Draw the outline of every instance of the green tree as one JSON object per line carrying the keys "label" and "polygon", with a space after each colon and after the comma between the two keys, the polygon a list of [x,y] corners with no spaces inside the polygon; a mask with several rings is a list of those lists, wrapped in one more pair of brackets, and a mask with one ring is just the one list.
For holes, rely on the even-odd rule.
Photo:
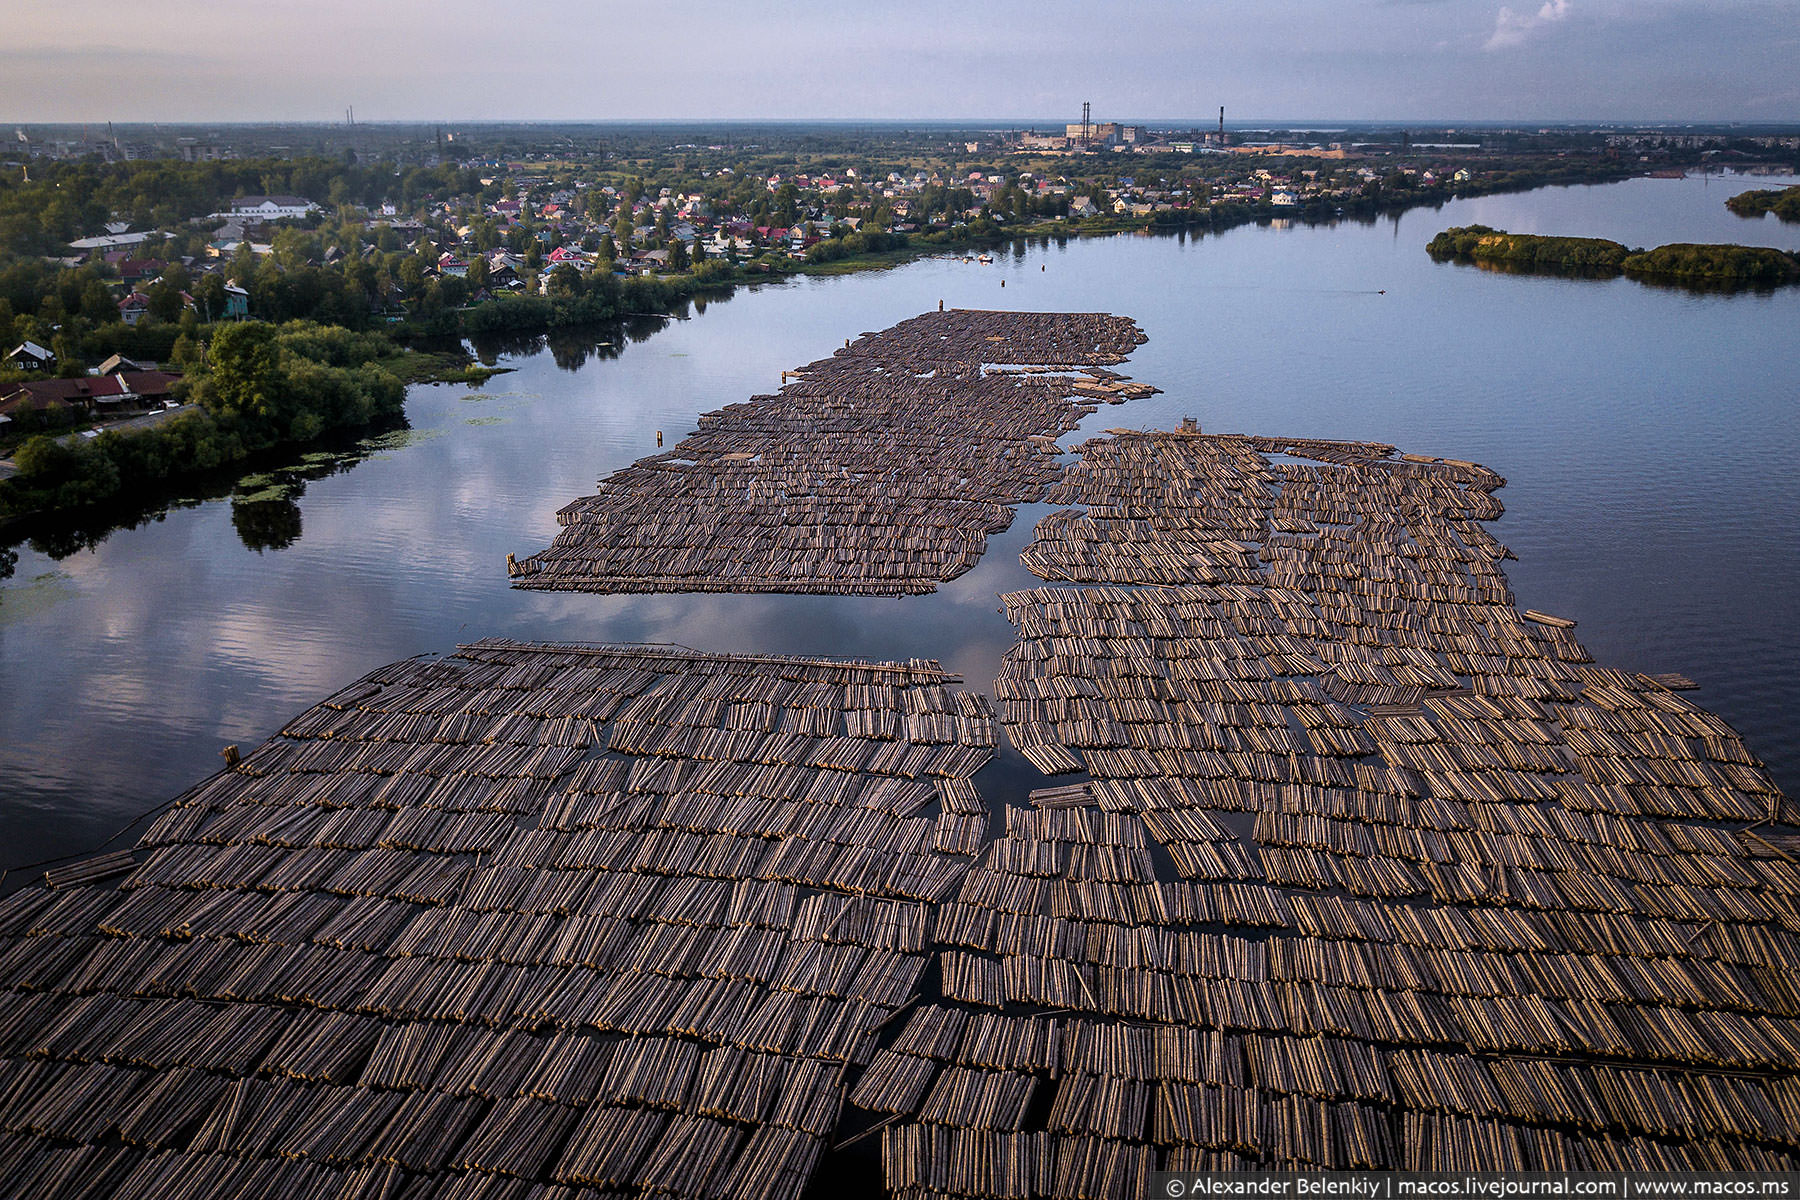
{"label": "green tree", "polygon": [[207,358],[207,374],[196,388],[195,395],[202,407],[217,418],[268,428],[282,424],[288,404],[286,377],[281,368],[281,356],[273,327],[260,321],[223,326],[215,332]]}
{"label": "green tree", "polygon": [[82,317],[96,324],[104,324],[120,319],[117,303],[108,287],[97,278],[87,282],[81,293],[78,311]]}
{"label": "green tree", "polygon": [[799,192],[797,186],[790,182],[782,184],[775,196],[776,207],[775,212],[780,224],[790,227],[797,219]]}
{"label": "green tree", "polygon": [[226,312],[226,299],[224,279],[218,274],[214,273],[203,277],[193,289],[193,293],[198,310],[203,320],[210,321],[222,319]]}
{"label": "green tree", "polygon": [[576,299],[582,294],[584,281],[579,270],[570,263],[560,263],[549,271],[546,281],[545,294],[554,299]]}
{"label": "green tree", "polygon": [[117,493],[120,485],[120,473],[115,463],[92,442],[80,438],[67,443],[39,434],[27,440],[15,454],[16,484],[29,495],[28,504],[34,507],[72,507],[104,501]]}
{"label": "green tree", "polygon": [[189,372],[203,364],[205,360],[201,347],[193,336],[185,332],[177,336],[170,355],[171,365],[184,372]]}
{"label": "green tree", "polygon": [[50,347],[56,357],[55,368],[59,376],[66,378],[77,377],[84,373],[84,368],[79,331],[66,326],[51,339]]}
{"label": "green tree", "polygon": [[179,320],[183,310],[183,300],[179,290],[167,282],[160,281],[150,286],[146,293],[150,305],[149,310],[151,316],[160,322],[173,323]]}

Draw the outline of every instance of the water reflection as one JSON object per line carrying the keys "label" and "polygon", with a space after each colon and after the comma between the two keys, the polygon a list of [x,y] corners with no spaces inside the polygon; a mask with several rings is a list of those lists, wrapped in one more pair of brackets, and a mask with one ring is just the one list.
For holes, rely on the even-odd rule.
{"label": "water reflection", "polygon": [[1800,278],[1784,284],[1761,281],[1680,279],[1627,272],[1625,276],[1643,287],[1699,295],[1751,295],[1767,297],[1784,288],[1800,284]]}
{"label": "water reflection", "polygon": [[398,447],[409,430],[404,416],[379,423],[366,433],[324,439],[309,450],[284,449],[262,454],[226,469],[191,476],[83,510],[23,518],[10,530],[15,542],[0,545],[0,580],[12,575],[17,559],[16,545],[27,544],[31,552],[58,563],[80,553],[94,551],[114,535],[164,521],[169,515],[229,496],[232,502],[232,524],[245,548],[260,552],[287,548],[299,540],[303,521],[296,501],[304,494],[306,482],[345,472],[375,454]]}
{"label": "water reflection", "polygon": [[245,547],[258,552],[287,549],[300,539],[303,525],[301,509],[293,499],[282,498],[263,501],[235,500],[232,507],[232,524]]}
{"label": "water reflection", "polygon": [[[683,320],[706,309],[705,301],[695,298],[682,304],[670,315],[633,315],[616,321],[565,326],[546,331],[507,331],[487,332],[471,336],[467,344],[477,360],[486,366],[498,366],[503,359],[529,358],[547,351],[558,368],[574,373],[592,362],[617,359],[629,344],[644,342],[665,328],[671,320]],[[721,302],[718,297],[712,298],[713,305]]]}
{"label": "water reflection", "polygon": [[1430,256],[1437,262],[1469,267],[1496,274],[1520,276],[1544,276],[1562,279],[1605,282],[1623,278],[1645,287],[1702,295],[1733,295],[1748,293],[1767,296],[1800,280],[1791,281],[1787,284],[1719,278],[1681,278],[1594,266],[1548,266],[1525,262],[1480,258],[1459,254],[1433,252]]}
{"label": "water reflection", "polygon": [[13,545],[26,545],[33,553],[58,561],[99,546],[116,531],[140,529],[163,519],[171,512],[197,506],[204,498],[215,498],[229,493],[229,485],[213,480],[204,482],[194,496],[169,494],[144,497],[123,504],[113,503],[74,513],[22,519],[13,533],[29,535]]}
{"label": "water reflection", "polygon": [[1497,274],[1524,276],[1538,275],[1564,279],[1606,281],[1621,278],[1621,272],[1609,268],[1576,266],[1545,267],[1533,264],[1489,259],[1479,259],[1457,254],[1431,253],[1434,261],[1470,267]]}

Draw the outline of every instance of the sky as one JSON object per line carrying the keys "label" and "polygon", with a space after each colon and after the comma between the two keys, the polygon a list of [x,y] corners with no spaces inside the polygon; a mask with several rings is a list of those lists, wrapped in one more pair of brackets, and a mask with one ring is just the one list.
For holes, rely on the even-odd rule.
{"label": "sky", "polygon": [[1098,0],[806,0],[248,0],[0,0],[0,123],[127,121],[338,121],[352,105],[359,120],[930,119],[1017,123],[1076,120],[1086,99],[1098,120],[1162,122],[1214,118],[1223,104],[1231,121],[1391,120],[1800,122],[1800,0]]}

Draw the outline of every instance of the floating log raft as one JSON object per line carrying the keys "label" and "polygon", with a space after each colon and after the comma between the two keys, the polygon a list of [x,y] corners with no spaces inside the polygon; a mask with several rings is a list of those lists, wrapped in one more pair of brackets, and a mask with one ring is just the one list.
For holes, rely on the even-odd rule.
{"label": "floating log raft", "polygon": [[558,512],[563,530],[547,550],[507,566],[515,587],[604,592],[775,592],[886,595],[925,593],[969,570],[981,557],[987,536],[1010,526],[1014,503],[1036,501],[1058,476],[1055,441],[1098,403],[1120,403],[1155,390],[1106,371],[1144,339],[1130,320],[1105,314],[954,311],[922,315],[851,343],[832,357],[785,374],[781,391],[703,415],[695,435],[602,481],[599,492]]}
{"label": "floating log raft", "polygon": [[98,855],[70,864],[48,870],[44,874],[43,883],[50,888],[62,887],[91,882],[128,872],[134,868],[135,860],[130,850],[121,850]]}
{"label": "floating log raft", "polygon": [[[1727,724],[1675,694],[1665,680],[1596,667],[1565,621],[1518,612],[1483,522],[1498,515],[1498,476],[1476,465],[1368,444],[1187,433],[1120,433],[1088,444],[1052,500],[1077,507],[1044,520],[1024,561],[1053,585],[1002,598],[1020,634],[995,687],[1001,719],[1022,754],[1088,772],[1088,783],[1035,790],[936,915],[944,1000],[920,1008],[852,1101],[891,1111],[936,1077],[917,1118],[883,1128],[883,1167],[895,1192],[973,1197],[1134,1194],[1147,1169],[1788,1170],[1800,1162],[1800,991],[1800,874],[1783,797]],[[977,1103],[977,1082],[1025,1075],[1053,1091],[1041,1125]]]}
{"label": "floating log raft", "polygon": [[[991,756],[996,727],[985,698],[955,691],[937,664],[699,654],[666,647],[549,645],[494,640],[380,669],[291,721],[281,733],[175,801],[133,850],[87,860],[0,901],[0,1194],[42,1197],[537,1195],[581,1188],[799,1196],[837,1123],[852,1072],[873,1058],[881,1032],[913,1002],[930,963],[930,901],[952,893],[980,847],[964,827],[986,817],[969,777]],[[979,1111],[1005,1101],[955,1097]]]}
{"label": "floating log raft", "polygon": [[1097,798],[1090,786],[1085,783],[1032,790],[1028,798],[1033,805],[1042,808],[1063,808],[1089,805],[1095,803]]}

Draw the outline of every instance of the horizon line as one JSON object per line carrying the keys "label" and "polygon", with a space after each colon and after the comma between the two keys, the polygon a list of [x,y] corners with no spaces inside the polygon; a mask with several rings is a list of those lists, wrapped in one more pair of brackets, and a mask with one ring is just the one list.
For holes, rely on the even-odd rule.
{"label": "horizon line", "polygon": [[[19,119],[0,117],[0,125],[68,127],[107,124],[115,127],[204,126],[236,129],[275,126],[348,129],[364,127],[428,125],[495,126],[563,125],[642,125],[665,126],[704,125],[767,126],[792,125],[925,125],[959,129],[1022,128],[1079,124],[1064,117],[738,117],[436,117],[359,118],[353,125],[339,118],[139,119]],[[1402,125],[1512,127],[1574,127],[1708,125],[1785,128],[1800,128],[1800,115],[1785,119],[1734,117],[1622,117],[1602,118],[1550,117],[1274,117],[1257,115],[1225,120],[1226,128],[1273,128],[1298,126],[1343,127]],[[1096,119],[1095,124],[1152,125],[1202,129],[1216,127],[1217,117],[1177,116]]]}

